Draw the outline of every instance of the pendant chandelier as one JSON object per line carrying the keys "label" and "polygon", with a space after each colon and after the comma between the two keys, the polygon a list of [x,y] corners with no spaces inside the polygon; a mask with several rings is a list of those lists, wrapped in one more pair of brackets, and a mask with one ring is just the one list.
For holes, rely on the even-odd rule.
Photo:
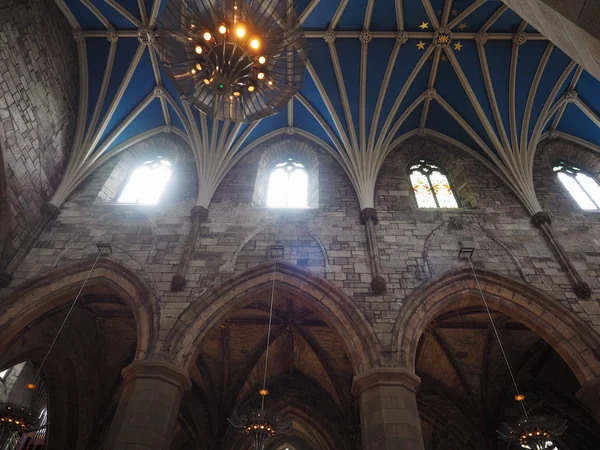
{"label": "pendant chandelier", "polygon": [[[265,356],[265,363],[262,388],[259,392],[261,399],[261,403],[260,408],[252,409],[240,414],[234,412],[232,417],[228,419],[231,425],[238,430],[243,432],[252,439],[252,450],[264,450],[266,442],[272,437],[278,434],[287,434],[291,431],[292,427],[291,421],[282,418],[274,412],[267,409],[265,404],[268,393],[266,386],[267,377],[273,308],[275,289],[275,274],[277,270],[277,260],[275,260],[274,267],[269,316],[267,340]],[[274,251],[271,247],[271,255]]]}
{"label": "pendant chandelier", "polygon": [[[563,434],[566,429],[566,421],[558,417],[542,415],[529,416],[524,403],[525,397],[520,391],[498,331],[495,324],[472,261],[472,256],[475,249],[471,247],[464,247],[460,240],[459,258],[467,258],[486,312],[508,371],[515,393],[514,399],[519,403],[523,413],[517,421],[504,423],[497,432],[499,438],[507,442],[518,443],[521,448],[529,450],[553,450],[557,448],[551,438]],[[457,230],[456,222],[451,221],[451,222]]]}
{"label": "pendant chandelier", "polygon": [[306,66],[306,40],[292,3],[284,0],[170,0],[159,19],[158,36],[158,49],[160,58],[175,87],[185,100],[213,118],[224,120],[251,122],[274,114],[280,110],[292,99],[303,83]]}

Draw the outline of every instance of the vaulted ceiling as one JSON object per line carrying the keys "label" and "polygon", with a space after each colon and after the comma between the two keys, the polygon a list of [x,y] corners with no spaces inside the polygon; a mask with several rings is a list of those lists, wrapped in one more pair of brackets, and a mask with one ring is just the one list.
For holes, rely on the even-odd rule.
{"label": "vaulted ceiling", "polygon": [[538,141],[549,134],[575,138],[593,147],[600,145],[600,100],[597,81],[499,0],[299,0],[294,3],[311,47],[304,86],[281,113],[251,124],[215,123],[181,100],[161,66],[152,43],[157,19],[168,0],[55,0],[75,30],[81,74],[80,116],[69,168],[52,202],[59,207],[78,184],[104,161],[141,139],[166,131],[177,133],[186,139],[195,153],[200,181],[197,204],[207,206],[219,182],[236,161],[255,144],[276,133],[291,129],[320,143],[336,157],[354,185],[362,207],[372,206],[375,180],[386,155],[403,140],[415,134],[429,134],[452,142],[479,158],[505,180],[532,214],[540,210],[532,183],[533,157]]}

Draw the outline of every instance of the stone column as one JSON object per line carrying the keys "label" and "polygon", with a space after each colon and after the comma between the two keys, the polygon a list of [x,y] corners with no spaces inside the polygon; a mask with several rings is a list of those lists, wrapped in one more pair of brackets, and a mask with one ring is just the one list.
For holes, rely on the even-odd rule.
{"label": "stone column", "polygon": [[366,226],[367,246],[370,262],[373,278],[371,284],[372,292],[378,295],[386,291],[386,282],[384,278],[380,260],[375,226],[378,222],[377,211],[373,208],[366,208],[361,211],[360,216],[361,223]]}
{"label": "stone column", "polygon": [[180,291],[184,288],[186,280],[185,279],[191,257],[196,246],[196,242],[200,231],[200,226],[208,216],[208,212],[206,208],[202,206],[194,206],[191,211],[191,216],[192,226],[186,242],[186,246],[181,256],[180,262],[176,274],[172,277],[171,288],[172,291]]}
{"label": "stone column", "polygon": [[538,212],[531,217],[531,222],[536,228],[540,229],[558,259],[561,266],[568,276],[573,287],[574,291],[578,298],[586,299],[591,296],[591,290],[588,284],[584,282],[579,274],[564,251],[561,246],[555,238],[551,226],[551,216],[546,212]]}
{"label": "stone column", "polygon": [[583,385],[580,389],[576,394],[576,395],[581,402],[583,404],[589,409],[592,415],[599,424],[600,422],[600,377]]}
{"label": "stone column", "polygon": [[11,282],[13,278],[13,274],[20,264],[26,257],[37,242],[40,236],[49,224],[59,216],[60,212],[60,208],[50,203],[47,203],[42,206],[40,211],[42,215],[41,219],[11,259],[11,260],[6,263],[4,267],[0,272],[0,288],[8,286]]}
{"label": "stone column", "polygon": [[361,417],[362,445],[363,450],[424,450],[424,445],[420,419],[417,406],[416,394],[420,379],[413,373],[404,369],[390,367],[388,368],[375,368],[356,376],[353,382],[353,393],[360,396],[359,400]]}
{"label": "stone column", "polygon": [[122,374],[125,385],[104,449],[109,450],[161,450],[170,448],[171,443],[176,425],[179,408],[183,393],[191,388],[191,382],[189,376],[179,368],[169,363],[160,361],[136,361],[123,369]]}

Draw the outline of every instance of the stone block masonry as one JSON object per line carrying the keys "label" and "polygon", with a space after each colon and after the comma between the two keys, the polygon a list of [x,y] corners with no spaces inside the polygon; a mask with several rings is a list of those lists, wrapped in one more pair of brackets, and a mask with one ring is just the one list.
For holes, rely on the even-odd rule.
{"label": "stone block masonry", "polygon": [[[194,157],[184,148],[172,179],[177,181],[174,193],[166,194],[164,202],[155,207],[127,206],[98,201],[98,195],[120,161],[118,156],[93,174],[65,204],[60,215],[45,232],[15,273],[15,279],[5,294],[19,284],[56,266],[75,262],[95,254],[95,242],[108,240],[113,243],[114,252],[111,257],[139,272],[160,298],[160,339],[164,339],[182,311],[211,287],[257,264],[267,261],[269,245],[281,241],[285,247],[284,260],[323,276],[346,293],[365,315],[379,338],[384,351],[390,351],[393,327],[405,299],[418,287],[449,270],[464,266],[466,262],[458,259],[459,241],[476,249],[473,260],[476,266],[531,285],[547,294],[579,316],[599,333],[600,325],[596,313],[600,288],[600,225],[598,215],[581,212],[555,177],[548,162],[550,151],[579,156],[586,167],[600,167],[597,156],[559,141],[541,145],[536,162],[534,182],[543,207],[551,213],[556,233],[566,252],[592,289],[592,298],[583,303],[575,295],[567,277],[538,229],[533,226],[527,213],[511,192],[494,174],[459,149],[430,139],[416,139],[405,143],[388,157],[377,181],[375,207],[379,219],[376,228],[382,272],[387,284],[385,294],[374,295],[371,288],[372,277],[364,228],[361,224],[359,206],[351,184],[333,158],[313,144],[319,167],[319,208],[298,210],[269,209],[253,206],[253,193],[261,156],[268,146],[258,147],[243,158],[227,175],[217,191],[199,230],[196,245],[190,256],[185,285],[181,291],[171,292],[171,280],[177,272],[191,226],[190,211],[196,202],[187,186],[197,186],[196,174],[186,169]],[[454,210],[423,210],[416,207],[406,169],[411,159],[423,155],[444,166],[459,195],[461,208]]]}
{"label": "stone block masonry", "polygon": [[3,162],[0,172],[6,183],[5,202],[2,213],[8,223],[2,260],[7,261],[17,251],[41,217],[40,208],[51,197],[59,183],[72,145],[76,123],[78,95],[78,66],[75,48],[68,24],[53,2],[42,0],[26,1],[0,0],[0,146]]}

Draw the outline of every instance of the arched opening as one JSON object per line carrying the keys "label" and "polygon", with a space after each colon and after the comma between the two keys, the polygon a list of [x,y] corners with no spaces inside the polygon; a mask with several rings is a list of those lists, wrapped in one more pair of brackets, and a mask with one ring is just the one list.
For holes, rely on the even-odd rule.
{"label": "arched opening", "polygon": [[1,370],[26,362],[34,369],[21,378],[20,385],[36,384],[35,392],[43,386],[47,392],[47,407],[48,423],[46,449],[93,449],[102,447],[119,400],[122,388],[121,370],[137,358],[142,358],[153,343],[154,319],[148,320],[156,314],[151,296],[141,280],[128,269],[108,260],[100,260],[88,280],[65,326],[44,363],[40,367],[71,305],[91,267],[90,261],[74,266],[66,266],[52,271],[42,278],[34,279],[1,301],[5,312],[0,319],[0,342],[3,342],[0,363]]}
{"label": "arched opening", "polygon": [[[520,449],[519,445],[506,443],[498,438],[496,430],[501,428],[502,423],[516,420],[524,413],[514,398],[515,392],[499,346],[491,327],[487,313],[483,308],[474,306],[444,313],[432,321],[419,341],[415,371],[422,380],[417,396],[426,450],[475,448],[482,449]],[[600,427],[575,395],[581,387],[574,374],[556,352],[541,338],[517,320],[493,310],[492,317],[498,329],[520,392],[525,395],[524,407],[530,416],[541,414],[561,417],[567,421],[567,431],[562,435],[548,440],[548,450],[595,449],[600,445]]]}
{"label": "arched opening", "polygon": [[[189,333],[167,337],[168,348],[182,348],[182,363],[189,366],[193,389],[182,398],[179,431],[187,430],[188,442],[178,440],[177,448],[194,448],[200,442],[210,443],[209,449],[249,450],[249,440],[228,424],[227,420],[233,413],[260,406],[259,390],[263,384],[272,283],[275,277],[275,288],[267,379],[267,407],[290,419],[293,425],[291,435],[274,438],[268,445],[269,450],[278,449],[287,443],[297,450],[358,449],[359,416],[357,403],[351,391],[353,377],[357,372],[373,365],[377,349],[365,347],[375,343],[373,333],[359,311],[331,285],[318,277],[287,264],[279,263],[274,274],[274,264],[264,264],[233,278],[198,300],[198,304],[190,307],[197,320],[186,322],[187,311],[179,318]],[[195,359],[184,358],[188,354]]]}
{"label": "arched opening", "polygon": [[406,303],[395,326],[399,337],[394,343],[398,360],[410,367],[421,377],[418,399],[426,450],[461,449],[470,446],[485,449],[514,449],[496,438],[496,431],[503,422],[517,418],[521,414],[504,360],[483,305],[479,289],[480,285],[506,348],[508,358],[521,392],[525,394],[528,414],[559,415],[567,420],[570,431],[555,442],[560,450],[575,448],[597,448],[600,443],[600,430],[592,415],[576,395],[582,387],[598,376],[597,337],[587,325],[557,302],[524,284],[487,271],[477,270],[478,284],[469,268],[448,273],[418,290]]}

